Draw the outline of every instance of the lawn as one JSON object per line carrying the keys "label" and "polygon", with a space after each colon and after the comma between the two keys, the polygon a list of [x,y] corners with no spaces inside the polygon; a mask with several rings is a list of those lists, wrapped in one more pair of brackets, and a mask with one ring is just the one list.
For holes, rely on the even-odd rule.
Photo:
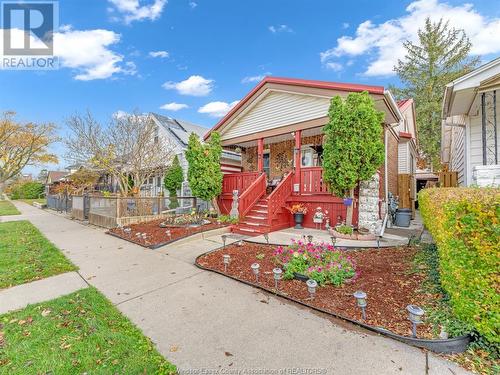
{"label": "lawn", "polygon": [[75,270],[77,268],[50,242],[28,221],[15,221],[11,222],[0,223],[0,289],[24,283],[69,271]]}
{"label": "lawn", "polygon": [[22,199],[20,200],[28,204],[33,205],[34,202],[37,202],[42,204],[46,204],[47,202],[48,201],[44,198],[39,198],[35,199]]}
{"label": "lawn", "polygon": [[30,306],[23,310],[0,316],[0,374],[84,374],[172,374],[176,372],[175,366],[166,361],[156,350],[151,341],[146,337],[105,298],[95,288],[88,288],[51,301]]}
{"label": "lawn", "polygon": [[17,209],[11,202],[3,200],[0,200],[0,216],[9,215],[17,215],[21,213],[17,210]]}

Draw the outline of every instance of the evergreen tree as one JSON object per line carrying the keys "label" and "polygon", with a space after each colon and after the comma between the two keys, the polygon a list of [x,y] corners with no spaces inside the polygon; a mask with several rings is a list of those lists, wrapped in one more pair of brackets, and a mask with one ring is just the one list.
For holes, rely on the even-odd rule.
{"label": "evergreen tree", "polygon": [[169,191],[170,205],[169,209],[174,209],[179,207],[177,196],[177,191],[182,188],[182,183],[184,179],[183,171],[179,160],[177,154],[173,160],[172,164],[167,170],[164,177],[164,185],[165,189]]}
{"label": "evergreen tree", "polygon": [[222,150],[220,136],[217,132],[213,132],[210,137],[210,140],[203,145],[196,134],[192,133],[189,138],[188,147],[186,151],[186,156],[189,165],[188,170],[188,179],[190,187],[194,196],[211,202],[215,209],[219,211],[217,202],[217,198],[222,191],[222,183],[223,175],[221,170],[220,161]]}
{"label": "evergreen tree", "polygon": [[463,75],[477,66],[479,59],[469,57],[471,43],[463,30],[450,28],[448,23],[441,20],[435,24],[427,18],[423,29],[418,30],[418,43],[407,41],[403,44],[407,52],[404,60],[399,60],[394,69],[405,87],[400,89],[394,89],[396,96],[400,98],[413,97],[416,105],[416,118],[421,156],[438,169],[440,165],[441,117],[441,109],[444,91],[446,84]]}
{"label": "evergreen tree", "polygon": [[[329,122],[323,129],[324,133],[323,146],[323,177],[333,194],[339,197],[353,196],[354,188],[359,181],[370,179],[383,163],[384,159],[383,129],[382,124],[385,114],[375,109],[373,100],[367,92],[360,93],[349,93],[345,100],[338,96],[332,97],[328,114]],[[348,225],[352,225],[352,204],[348,209],[346,221]]]}

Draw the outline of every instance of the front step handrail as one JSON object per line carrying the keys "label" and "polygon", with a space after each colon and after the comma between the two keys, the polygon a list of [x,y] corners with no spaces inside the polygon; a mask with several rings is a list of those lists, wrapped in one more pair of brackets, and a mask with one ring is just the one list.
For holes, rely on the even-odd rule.
{"label": "front step handrail", "polygon": [[241,195],[239,198],[239,217],[241,221],[245,216],[251,209],[258,200],[265,194],[267,186],[266,175],[265,173],[262,173]]}
{"label": "front step handrail", "polygon": [[274,190],[268,197],[268,224],[271,228],[272,222],[275,217],[277,211],[282,207],[283,207],[286,201],[292,193],[293,187],[293,172],[289,172],[278,185]]}

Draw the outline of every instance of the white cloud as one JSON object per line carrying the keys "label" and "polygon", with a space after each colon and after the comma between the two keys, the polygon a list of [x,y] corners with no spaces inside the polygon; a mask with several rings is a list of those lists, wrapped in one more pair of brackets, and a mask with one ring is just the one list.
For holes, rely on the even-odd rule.
{"label": "white cloud", "polygon": [[146,19],[152,20],[153,21],[159,18],[164,8],[167,3],[167,0],[156,0],[148,1],[149,5],[141,5],[139,0],[107,0],[115,7],[108,10],[114,10],[114,9],[122,15],[125,23],[130,23],[133,21],[140,21]]}
{"label": "white cloud", "polygon": [[199,113],[207,114],[212,117],[220,118],[227,114],[233,107],[237,105],[239,101],[234,101],[230,103],[219,101],[215,101],[206,104],[198,109]]}
{"label": "white cloud", "polygon": [[248,76],[244,77],[241,81],[243,83],[248,83],[259,82],[265,78],[267,76],[269,76],[273,74],[270,72],[265,72],[265,73],[253,76]]}
{"label": "white cloud", "polygon": [[161,106],[160,107],[160,108],[168,111],[177,111],[188,108],[189,106],[186,104],[184,104],[173,102],[165,104]]}
{"label": "white cloud", "polygon": [[190,8],[193,9],[197,7],[198,5],[196,2],[192,1],[190,1],[189,4]]}
{"label": "white cloud", "polygon": [[335,62],[328,62],[325,64],[326,68],[327,68],[334,71],[341,71],[343,68],[342,64]]}
{"label": "white cloud", "polygon": [[214,80],[208,79],[198,75],[193,75],[183,81],[177,82],[167,82],[162,85],[166,89],[175,89],[178,93],[182,95],[201,96],[206,96],[211,92],[213,88],[213,84]]}
{"label": "white cloud", "polygon": [[280,33],[284,32],[291,33],[293,32],[292,27],[291,29],[288,25],[282,24],[281,25],[271,26],[268,27],[269,31],[270,31],[273,33]]}
{"label": "white cloud", "polygon": [[370,60],[364,74],[370,76],[387,76],[395,74],[393,68],[398,59],[403,59],[405,55],[403,43],[406,39],[414,42],[418,40],[417,30],[423,27],[425,19],[429,17],[433,22],[437,22],[441,18],[448,20],[451,27],[462,28],[471,40],[472,46],[471,54],[480,55],[500,52],[500,44],[497,39],[500,34],[500,18],[489,18],[482,15],[469,3],[455,6],[436,0],[418,0],[409,4],[406,9],[407,13],[399,18],[391,19],[377,25],[370,20],[363,21],[357,28],[354,36],[345,35],[337,39],[337,45],[332,48],[321,53],[320,57],[323,64],[332,63],[344,56],[354,57],[365,56],[376,57]]}
{"label": "white cloud", "polygon": [[167,58],[169,57],[169,53],[166,51],[161,50],[159,51],[153,51],[149,52],[149,56],[152,57],[157,58]]}

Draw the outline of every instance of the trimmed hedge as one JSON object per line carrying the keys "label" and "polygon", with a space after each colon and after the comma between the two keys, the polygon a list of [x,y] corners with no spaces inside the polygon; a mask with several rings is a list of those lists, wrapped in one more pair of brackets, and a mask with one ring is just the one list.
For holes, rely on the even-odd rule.
{"label": "trimmed hedge", "polygon": [[43,184],[38,182],[26,182],[19,184],[17,184],[11,188],[10,198],[15,200],[18,199],[35,199],[39,198],[43,195],[45,188]]}
{"label": "trimmed hedge", "polygon": [[425,225],[436,241],[439,253],[439,270],[443,289],[449,294],[451,306],[456,317],[472,326],[491,343],[500,343],[500,189],[488,188],[432,188],[421,190],[418,198],[420,210]]}

